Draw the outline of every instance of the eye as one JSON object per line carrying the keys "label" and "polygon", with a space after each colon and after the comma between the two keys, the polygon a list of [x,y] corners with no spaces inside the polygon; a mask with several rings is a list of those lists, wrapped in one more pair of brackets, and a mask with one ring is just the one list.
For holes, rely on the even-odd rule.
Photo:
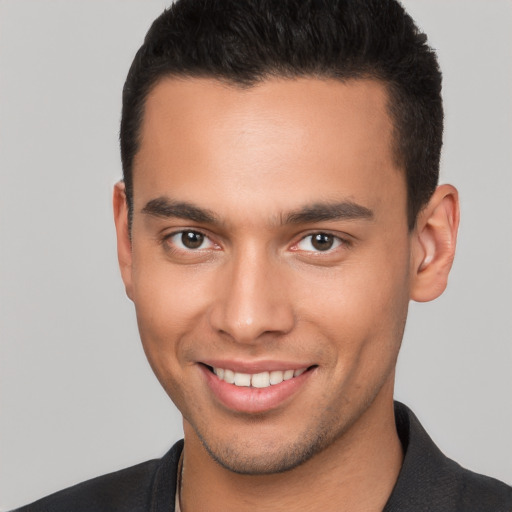
{"label": "eye", "polygon": [[189,230],[174,233],[166,239],[168,244],[172,244],[176,249],[187,251],[192,251],[200,249],[207,249],[211,248],[215,245],[207,236],[200,232]]}
{"label": "eye", "polygon": [[303,251],[314,252],[326,252],[330,250],[334,249],[340,246],[343,242],[340,238],[335,236],[331,234],[319,232],[320,233],[315,233],[302,238],[296,246],[299,250]]}

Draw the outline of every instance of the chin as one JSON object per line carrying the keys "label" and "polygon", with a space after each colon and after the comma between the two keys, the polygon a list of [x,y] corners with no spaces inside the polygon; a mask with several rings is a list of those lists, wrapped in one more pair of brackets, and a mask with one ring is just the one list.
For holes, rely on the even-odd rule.
{"label": "chin", "polygon": [[[311,429],[309,432],[298,434],[295,440],[290,439],[289,433],[285,434],[285,440],[276,436],[271,436],[272,440],[262,437],[258,439],[256,435],[250,439],[238,438],[234,437],[228,440],[212,440],[206,435],[202,435],[196,428],[196,433],[203,446],[213,460],[224,468],[234,473],[245,475],[267,475],[287,472],[305,463],[330,445],[343,434],[343,430],[334,431],[325,424],[324,428]],[[258,432],[258,427],[254,425],[254,432]]]}
{"label": "chin", "polygon": [[269,475],[289,471],[306,462],[324,448],[320,445],[294,446],[281,446],[276,450],[261,450],[254,454],[249,453],[243,449],[229,447],[219,450],[212,450],[211,447],[203,442],[205,448],[211,456],[213,460],[226,469],[234,473],[246,475]]}

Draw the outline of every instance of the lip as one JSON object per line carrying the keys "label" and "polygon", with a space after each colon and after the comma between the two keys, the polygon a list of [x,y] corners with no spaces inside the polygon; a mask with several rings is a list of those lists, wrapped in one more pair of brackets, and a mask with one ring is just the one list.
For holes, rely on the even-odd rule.
{"label": "lip", "polygon": [[[310,367],[304,373],[299,376],[265,388],[243,387],[228,383],[218,378],[204,363],[198,365],[203,374],[207,385],[214,396],[225,408],[236,412],[254,414],[268,412],[278,408],[288,401],[305,386],[314,369]],[[244,373],[257,373],[264,371],[295,369],[302,367],[295,364],[287,367],[280,363],[274,363],[278,366],[267,365],[265,366],[259,363],[237,364],[218,361],[214,367],[227,368]]]}

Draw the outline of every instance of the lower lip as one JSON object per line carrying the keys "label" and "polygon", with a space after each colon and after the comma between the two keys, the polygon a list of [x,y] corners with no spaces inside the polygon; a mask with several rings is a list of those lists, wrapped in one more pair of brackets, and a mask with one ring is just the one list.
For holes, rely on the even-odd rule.
{"label": "lower lip", "polygon": [[246,387],[230,384],[220,379],[204,365],[199,365],[205,376],[208,386],[215,396],[223,405],[232,410],[245,413],[261,413],[275,409],[282,405],[303,386],[313,371],[308,370],[299,376],[265,388]]}

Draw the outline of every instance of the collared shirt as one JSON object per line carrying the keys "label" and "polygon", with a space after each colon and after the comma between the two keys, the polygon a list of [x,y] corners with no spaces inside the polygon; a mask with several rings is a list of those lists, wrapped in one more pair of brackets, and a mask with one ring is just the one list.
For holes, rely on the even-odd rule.
{"label": "collared shirt", "polygon": [[183,455],[184,453],[182,449],[178,464],[177,472],[175,500],[175,507],[174,512],[181,512],[181,484],[183,469]]}
{"label": "collared shirt", "polygon": [[[512,487],[497,480],[468,471],[443,455],[427,434],[414,414],[405,405],[395,402],[395,414],[398,434],[404,449],[404,461],[397,481],[383,512],[512,512]],[[183,450],[183,441],[178,441],[162,459],[150,461],[82,483],[54,494],[25,507],[19,508],[19,512],[180,512],[176,509],[179,460]]]}

